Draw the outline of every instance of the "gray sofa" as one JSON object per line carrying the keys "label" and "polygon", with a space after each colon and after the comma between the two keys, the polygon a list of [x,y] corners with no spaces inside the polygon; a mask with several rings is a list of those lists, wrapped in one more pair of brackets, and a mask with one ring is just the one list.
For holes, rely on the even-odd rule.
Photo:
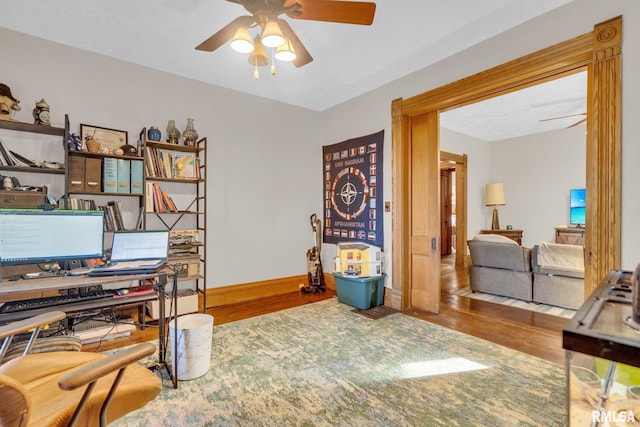
{"label": "gray sofa", "polygon": [[487,234],[476,236],[467,242],[471,256],[472,264],[469,268],[470,287],[473,292],[482,292],[529,301],[573,309],[580,308],[584,299],[584,251],[582,246],[547,243],[536,244],[533,249],[526,248],[503,236]]}
{"label": "gray sofa", "polygon": [[542,243],[539,245],[535,245],[532,251],[533,291],[533,298],[535,302],[553,305],[577,310],[584,303],[584,250],[583,246],[548,243]]}
{"label": "gray sofa", "polygon": [[472,264],[469,268],[471,290],[475,292],[483,292],[530,301],[533,300],[531,262],[531,249],[519,245],[510,239],[498,235],[486,234],[476,236],[467,242],[471,254]]}

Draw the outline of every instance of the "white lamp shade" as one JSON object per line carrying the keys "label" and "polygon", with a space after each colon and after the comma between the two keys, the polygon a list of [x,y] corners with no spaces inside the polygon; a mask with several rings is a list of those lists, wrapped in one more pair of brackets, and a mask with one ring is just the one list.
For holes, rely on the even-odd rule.
{"label": "white lamp shade", "polygon": [[290,40],[286,39],[285,43],[277,48],[275,54],[275,58],[282,61],[288,62],[292,61],[296,59],[296,54],[292,44]]}
{"label": "white lamp shade", "polygon": [[503,185],[502,183],[491,183],[486,185],[486,206],[490,206],[505,205],[505,201]]}
{"label": "white lamp shade", "polygon": [[234,51],[241,53],[251,53],[254,49],[254,45],[250,35],[246,27],[241,27],[236,30],[234,37],[231,42],[231,46]]}
{"label": "white lamp shade", "polygon": [[282,33],[278,24],[273,21],[269,21],[265,26],[264,30],[262,34],[262,44],[267,47],[275,48],[285,43],[285,39]]}

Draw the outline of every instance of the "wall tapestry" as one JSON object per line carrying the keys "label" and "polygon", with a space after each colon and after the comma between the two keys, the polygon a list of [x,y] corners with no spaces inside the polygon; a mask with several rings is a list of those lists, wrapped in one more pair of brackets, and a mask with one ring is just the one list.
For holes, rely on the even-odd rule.
{"label": "wall tapestry", "polygon": [[333,243],[349,241],[362,241],[378,247],[384,247],[383,222],[383,209],[382,174],[384,129],[374,134],[348,140],[335,144],[323,147],[324,187],[324,243]]}

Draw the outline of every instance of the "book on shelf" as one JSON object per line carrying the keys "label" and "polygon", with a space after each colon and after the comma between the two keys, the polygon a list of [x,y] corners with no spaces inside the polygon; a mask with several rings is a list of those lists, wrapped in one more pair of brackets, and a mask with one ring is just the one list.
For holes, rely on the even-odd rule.
{"label": "book on shelf", "polygon": [[174,202],[167,192],[163,191],[158,183],[152,183],[153,191],[153,212],[163,213],[166,212],[179,212]]}
{"label": "book on shelf", "polygon": [[130,184],[131,180],[130,171],[130,166],[131,160],[123,159],[117,159],[117,180],[118,184],[117,188],[117,192],[124,193],[130,193],[131,191]]}
{"label": "book on shelf", "polygon": [[145,147],[145,154],[144,158],[145,172],[146,176],[151,177],[157,177],[157,167],[154,160],[153,149],[150,147]]}
{"label": "book on shelf", "polygon": [[145,211],[148,212],[154,212],[154,187],[152,182],[146,182],[145,185],[146,185],[145,200]]}
{"label": "book on shelf", "polygon": [[104,206],[98,206],[97,208],[104,211],[104,231],[115,231],[126,230],[123,219],[122,212],[122,201],[110,201]]}
{"label": "book on shelf", "polygon": [[103,161],[103,192],[117,192],[118,186],[118,178],[117,173],[118,169],[117,158],[105,157]]}
{"label": "book on shelf", "polygon": [[66,201],[66,208],[72,210],[97,210],[98,208],[94,200],[92,199],[68,198]]}
{"label": "book on shelf", "polygon": [[143,160],[131,160],[130,167],[131,171],[130,184],[130,190],[132,194],[142,194],[144,189],[143,188]]}
{"label": "book on shelf", "polygon": [[13,166],[26,167],[37,166],[35,162],[20,155],[8,149],[3,140],[0,138],[0,164],[7,166]]}

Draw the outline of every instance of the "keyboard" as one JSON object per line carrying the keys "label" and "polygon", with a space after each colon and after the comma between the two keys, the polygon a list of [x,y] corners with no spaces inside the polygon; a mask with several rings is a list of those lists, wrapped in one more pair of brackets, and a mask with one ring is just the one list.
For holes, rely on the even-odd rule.
{"label": "keyboard", "polygon": [[109,298],[111,300],[116,292],[112,290],[99,290],[88,293],[61,295],[49,297],[38,298],[16,301],[7,302],[0,306],[0,314],[13,313],[35,309],[59,306],[61,305]]}

